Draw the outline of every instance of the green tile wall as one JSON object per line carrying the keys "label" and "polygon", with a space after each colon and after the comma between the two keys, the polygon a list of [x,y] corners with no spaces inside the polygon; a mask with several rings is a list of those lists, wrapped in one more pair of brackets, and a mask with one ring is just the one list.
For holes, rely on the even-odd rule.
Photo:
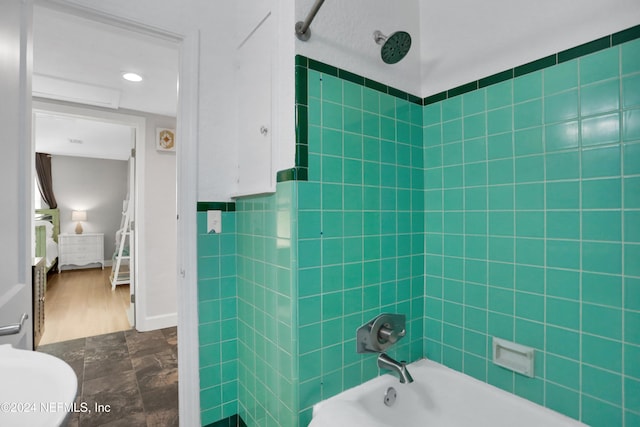
{"label": "green tile wall", "polygon": [[[201,419],[202,425],[207,425],[224,418],[236,415],[238,411],[237,302],[236,281],[236,218],[233,212],[222,212],[222,234],[207,234],[206,225],[206,206],[197,212],[198,248],[198,295],[199,335],[200,385]],[[210,207],[220,210],[221,206],[215,205]]]}
{"label": "green tile wall", "polygon": [[404,313],[407,317],[407,335],[390,354],[400,360],[413,361],[423,356],[424,234],[424,181],[422,137],[422,107],[408,95],[379,84],[366,84],[366,80],[311,60],[307,69],[299,56],[298,76],[305,72],[307,96],[297,96],[308,112],[307,134],[299,134],[299,141],[306,136],[308,143],[308,181],[298,181],[297,205],[298,325],[300,425],[307,425],[311,418],[311,405],[378,375],[375,355],[362,356],[356,353],[355,331],[358,327],[383,312]]}
{"label": "green tile wall", "polygon": [[295,259],[297,243],[295,233],[296,216],[295,211],[296,181],[277,183],[277,190],[274,195],[243,198],[237,201],[238,307],[238,351],[239,415],[250,426],[295,426],[297,418],[297,367],[296,292]]}
{"label": "green tile wall", "polygon": [[[640,410],[640,218],[640,42],[635,40],[511,79],[424,106],[425,222],[426,228],[425,356],[594,426],[638,426]],[[536,378],[528,378],[497,367],[490,362],[493,335],[536,348]]]}

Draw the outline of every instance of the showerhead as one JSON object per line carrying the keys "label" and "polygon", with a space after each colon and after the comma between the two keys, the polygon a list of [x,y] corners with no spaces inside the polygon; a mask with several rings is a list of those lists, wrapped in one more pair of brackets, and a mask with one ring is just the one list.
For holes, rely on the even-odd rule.
{"label": "showerhead", "polygon": [[382,46],[381,51],[381,59],[388,64],[395,64],[404,58],[410,50],[411,44],[411,37],[409,33],[402,31],[398,31],[387,37],[379,31],[374,31],[374,39],[376,43]]}

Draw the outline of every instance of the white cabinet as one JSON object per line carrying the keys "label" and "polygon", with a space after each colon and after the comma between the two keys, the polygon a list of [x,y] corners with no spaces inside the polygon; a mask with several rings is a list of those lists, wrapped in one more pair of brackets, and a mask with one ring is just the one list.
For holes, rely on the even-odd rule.
{"label": "white cabinet", "polygon": [[98,263],[104,268],[104,238],[103,233],[85,233],[81,234],[59,234],[59,250],[58,271],[60,272],[64,265],[84,266],[89,264]]}
{"label": "white cabinet", "polygon": [[238,85],[238,169],[237,196],[275,192],[275,173],[272,166],[272,143],[274,131],[272,124],[272,115],[274,96],[272,74],[273,47],[275,43],[275,29],[274,18],[269,11],[242,43],[238,53],[237,73]]}

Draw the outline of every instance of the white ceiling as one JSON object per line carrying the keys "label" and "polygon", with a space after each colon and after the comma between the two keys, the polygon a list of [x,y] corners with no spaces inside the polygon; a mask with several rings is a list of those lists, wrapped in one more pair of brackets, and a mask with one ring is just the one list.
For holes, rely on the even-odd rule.
{"label": "white ceiling", "polygon": [[[34,47],[33,82],[34,96],[110,108],[118,108],[175,117],[177,105],[178,53],[177,44],[120,28],[60,12],[44,7],[36,6],[34,10],[33,33]],[[53,154],[119,159],[128,159],[130,147],[130,129],[124,126],[77,118],[64,117],[56,118],[49,114],[37,114],[35,122],[36,150]],[[122,78],[122,72],[134,72],[140,74],[144,80],[138,83],[128,82]],[[69,143],[69,139],[82,139],[83,144]]]}

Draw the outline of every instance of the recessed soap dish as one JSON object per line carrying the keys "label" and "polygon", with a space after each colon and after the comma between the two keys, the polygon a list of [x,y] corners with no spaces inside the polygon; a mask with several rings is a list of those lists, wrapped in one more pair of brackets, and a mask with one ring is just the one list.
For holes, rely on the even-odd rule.
{"label": "recessed soap dish", "polygon": [[534,367],[535,349],[530,347],[524,346],[516,343],[493,337],[493,363],[497,365],[529,377],[534,377]]}

